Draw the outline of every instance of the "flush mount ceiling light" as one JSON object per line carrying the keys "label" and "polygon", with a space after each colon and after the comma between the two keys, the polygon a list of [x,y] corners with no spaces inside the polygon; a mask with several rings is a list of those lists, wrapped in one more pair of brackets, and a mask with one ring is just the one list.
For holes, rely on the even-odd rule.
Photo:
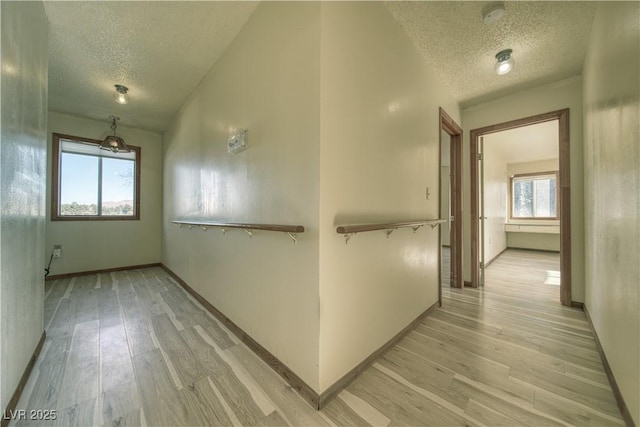
{"label": "flush mount ceiling light", "polygon": [[121,104],[127,104],[129,101],[128,89],[126,86],[120,85],[115,85],[116,91],[114,94],[114,99],[116,103]]}
{"label": "flush mount ceiling light", "polygon": [[123,139],[117,136],[116,137],[117,121],[121,118],[114,116],[108,116],[112,120],[111,129],[113,130],[113,134],[106,137],[100,145],[100,149],[111,151],[115,153],[128,153],[131,151]]}
{"label": "flush mount ceiling light", "polygon": [[495,57],[496,57],[497,61],[494,68],[496,73],[499,75],[503,75],[509,73],[512,69],[514,65],[514,60],[512,56],[512,49],[506,49],[497,53]]}
{"label": "flush mount ceiling light", "polygon": [[485,24],[490,25],[496,22],[502,18],[505,12],[504,3],[498,3],[496,4],[491,4],[486,10],[483,14],[483,20]]}

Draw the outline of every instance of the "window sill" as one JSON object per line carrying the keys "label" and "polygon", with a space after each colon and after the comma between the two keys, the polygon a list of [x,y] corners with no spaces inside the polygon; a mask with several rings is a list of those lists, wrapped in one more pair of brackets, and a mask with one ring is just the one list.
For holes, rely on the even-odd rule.
{"label": "window sill", "polygon": [[64,216],[52,217],[51,221],[69,222],[72,221],[133,221],[140,220],[139,214],[135,216],[103,216],[99,217],[83,216]]}

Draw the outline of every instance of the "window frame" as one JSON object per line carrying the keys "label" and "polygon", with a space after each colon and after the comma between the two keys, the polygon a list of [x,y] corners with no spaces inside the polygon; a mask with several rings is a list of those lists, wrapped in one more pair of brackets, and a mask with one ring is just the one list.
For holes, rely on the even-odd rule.
{"label": "window frame", "polygon": [[[559,212],[560,208],[559,199],[559,171],[551,171],[517,174],[511,175],[509,179],[509,217],[510,221],[540,221],[559,220],[560,217]],[[556,192],[555,196],[556,210],[556,215],[552,217],[513,217],[513,211],[514,195],[513,193],[514,179],[521,179],[525,177],[529,177],[533,179],[545,176],[553,176],[556,180]]]}
{"label": "window frame", "polygon": [[[60,167],[61,153],[60,140],[67,140],[82,143],[94,144],[99,146],[103,141],[58,133],[52,133],[52,158],[51,203],[51,221],[101,221],[140,220],[140,196],[141,148],[137,146],[127,145],[131,150],[135,152],[135,158],[134,162],[135,166],[134,203],[134,215],[60,215]],[[99,179],[99,191],[100,193],[102,184]]]}

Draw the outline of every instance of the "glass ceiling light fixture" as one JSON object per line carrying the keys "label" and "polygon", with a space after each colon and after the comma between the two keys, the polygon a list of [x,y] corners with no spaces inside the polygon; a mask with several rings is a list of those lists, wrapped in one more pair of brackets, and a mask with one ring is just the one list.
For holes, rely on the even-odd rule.
{"label": "glass ceiling light fixture", "polygon": [[115,85],[116,91],[114,94],[114,99],[116,103],[121,104],[127,104],[129,101],[128,89],[126,86],[120,85]]}
{"label": "glass ceiling light fixture", "polygon": [[512,56],[512,49],[506,49],[497,53],[495,57],[496,57],[497,61],[494,68],[496,73],[499,75],[503,75],[509,73],[512,69],[514,65],[514,60]]}
{"label": "glass ceiling light fixture", "polygon": [[114,116],[108,116],[112,121],[111,128],[113,131],[113,135],[108,135],[103,141],[100,146],[100,149],[107,150],[116,153],[128,153],[131,151],[123,139],[117,136],[116,137],[117,121],[121,118]]}

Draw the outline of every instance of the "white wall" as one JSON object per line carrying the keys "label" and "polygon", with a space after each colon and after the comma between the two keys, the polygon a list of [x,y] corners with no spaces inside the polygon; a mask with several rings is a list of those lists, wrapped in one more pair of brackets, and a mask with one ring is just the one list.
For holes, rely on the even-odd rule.
{"label": "white wall", "polygon": [[[318,219],[320,88],[320,4],[308,2],[277,3],[266,2],[259,5],[242,30],[174,120],[170,130],[164,136],[164,241],[163,262],[235,323],[296,373],[311,387],[318,391],[318,345],[319,323],[318,266]],[[251,240],[242,230],[226,232],[181,229],[169,222],[175,219],[206,219],[219,221],[303,225],[306,229],[295,244],[283,233],[257,231]],[[236,155],[227,153],[227,138],[230,131],[247,128],[249,149]]]}
{"label": "white wall", "polygon": [[[537,250],[554,251],[560,251],[560,234],[541,233],[513,232],[507,232],[507,246],[511,248],[533,249]],[[559,159],[552,159],[529,162],[511,163],[507,164],[508,176],[520,174],[555,171],[559,171]],[[557,226],[558,233],[560,220],[523,220],[511,219],[507,222],[514,224],[526,224],[549,225]]]}
{"label": "white wall", "polygon": [[507,221],[507,199],[508,195],[507,188],[508,179],[507,170],[507,164],[502,152],[497,145],[491,143],[491,134],[484,138],[484,212],[484,253],[485,265],[491,262],[507,248],[507,236],[505,230],[505,224]]}
{"label": "white wall", "polygon": [[[570,169],[571,193],[572,295],[572,300],[580,302],[584,301],[584,227],[583,162],[582,115],[582,80],[577,76],[558,82],[504,96],[488,102],[463,109],[463,126],[465,130],[463,145],[463,176],[464,196],[463,203],[465,207],[470,206],[470,177],[469,172],[470,152],[469,131],[486,126],[566,108],[570,108]],[[464,246],[464,279],[470,280],[471,267],[470,262],[470,216],[465,214],[463,242]]]}
{"label": "white wall", "polygon": [[[410,229],[397,230],[388,239],[383,231],[358,234],[345,245],[343,237],[334,230],[340,225],[439,217],[439,148],[438,107],[442,106],[458,123],[461,117],[457,105],[382,3],[322,2],[320,197],[320,389],[325,390],[438,300],[438,232],[426,226],[415,233]],[[430,187],[431,199],[425,200],[426,187]]]}
{"label": "white wall", "polygon": [[42,2],[0,2],[2,36],[1,41],[1,85],[2,89],[0,167],[0,367],[0,412],[5,410],[43,333],[45,209],[47,96],[48,92],[48,45],[47,22]]}
{"label": "white wall", "polygon": [[[162,138],[158,133],[122,126],[118,126],[118,134],[129,144],[141,147],[141,163],[140,220],[94,221],[51,221],[51,178],[47,186],[47,220],[45,253],[48,261],[54,244],[62,244],[62,257],[54,259],[50,271],[51,275],[156,263],[161,262],[162,156]],[[49,111],[47,135],[47,176],[51,177],[52,133],[56,133],[101,140],[112,131],[107,118],[102,122]]]}
{"label": "white wall", "polygon": [[640,165],[640,103],[639,99],[640,53],[640,11],[638,2],[603,2],[598,6],[584,67],[585,153],[584,161],[585,179],[586,261],[586,306],[626,404],[636,425],[640,424]]}

